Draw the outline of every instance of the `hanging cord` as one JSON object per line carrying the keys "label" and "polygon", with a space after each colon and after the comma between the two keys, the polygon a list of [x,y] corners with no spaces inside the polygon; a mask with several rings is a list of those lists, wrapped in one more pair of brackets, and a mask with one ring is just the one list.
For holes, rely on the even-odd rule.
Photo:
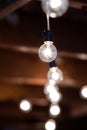
{"label": "hanging cord", "polygon": [[50,24],[49,17],[49,13],[46,14],[47,22],[47,30],[50,30]]}

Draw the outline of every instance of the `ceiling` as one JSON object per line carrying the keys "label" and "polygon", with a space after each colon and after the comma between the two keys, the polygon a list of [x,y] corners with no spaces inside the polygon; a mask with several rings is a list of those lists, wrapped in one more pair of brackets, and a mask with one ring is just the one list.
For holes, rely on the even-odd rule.
{"label": "ceiling", "polygon": [[[48,110],[50,104],[45,95],[43,91],[44,86],[47,81],[47,73],[49,68],[49,64],[41,62],[38,56],[38,48],[43,44],[43,40],[42,33],[45,28],[46,30],[46,19],[45,15],[42,10],[41,6],[41,2],[37,0],[0,0],[0,130],[11,129],[18,130],[23,129],[30,129],[34,130],[38,129],[44,129],[43,125],[45,121],[50,118]],[[54,43],[58,51],[58,55],[56,60],[56,64],[62,71],[64,76],[63,80],[58,86],[63,97],[59,104],[61,108],[61,114],[55,119],[57,123],[57,129],[63,130],[68,129],[66,130],[79,129],[87,129],[87,100],[83,100],[80,96],[80,90],[83,85],[87,85],[87,0],[70,0],[69,8],[66,13],[62,16],[54,19],[50,19],[51,29],[53,33],[53,37]],[[27,113],[20,111],[19,107],[19,103],[22,98],[26,98],[30,100],[33,104],[33,108],[31,112]]]}

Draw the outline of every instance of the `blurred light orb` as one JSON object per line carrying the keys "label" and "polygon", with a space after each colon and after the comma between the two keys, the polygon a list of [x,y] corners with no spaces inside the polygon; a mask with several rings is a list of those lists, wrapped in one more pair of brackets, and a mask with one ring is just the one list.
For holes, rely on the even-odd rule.
{"label": "blurred light orb", "polygon": [[49,119],[45,124],[45,129],[48,130],[55,130],[56,128],[56,124],[55,120],[51,119]]}
{"label": "blurred light orb", "polygon": [[43,11],[51,17],[54,18],[62,16],[67,10],[69,6],[69,1],[67,0],[42,0],[41,3]]}
{"label": "blurred light orb", "polygon": [[45,41],[43,45],[40,46],[42,47],[40,47],[38,52],[39,56],[39,57],[43,62],[47,62],[48,63],[56,59],[57,55],[57,49],[56,48],[51,41]]}
{"label": "blurred light orb", "polygon": [[30,111],[32,107],[31,103],[27,100],[26,99],[22,99],[24,100],[21,100],[20,105],[20,109],[24,111]]}
{"label": "blurred light orb", "polygon": [[47,83],[44,87],[44,92],[45,94],[49,94],[55,92],[55,91],[59,91],[59,89],[55,83],[54,82],[53,83],[51,79],[50,82]]}
{"label": "blurred light orb", "polygon": [[81,97],[85,99],[87,99],[87,85],[86,85],[82,87],[80,93]]}
{"label": "blurred light orb", "polygon": [[55,117],[59,115],[61,111],[59,106],[57,105],[59,104],[51,104],[50,109],[49,108],[50,115]]}
{"label": "blurred light orb", "polygon": [[57,91],[52,91],[54,92],[49,93],[49,95],[47,95],[48,100],[49,99],[51,103],[57,103],[61,101],[62,97],[61,93]]}
{"label": "blurred light orb", "polygon": [[61,0],[50,0],[50,5],[53,9],[59,7],[57,6],[61,6],[62,3]]}
{"label": "blurred light orb", "polygon": [[51,67],[48,72],[47,76],[49,80],[53,80],[57,83],[60,83],[63,79],[63,74],[61,70],[57,67]]}

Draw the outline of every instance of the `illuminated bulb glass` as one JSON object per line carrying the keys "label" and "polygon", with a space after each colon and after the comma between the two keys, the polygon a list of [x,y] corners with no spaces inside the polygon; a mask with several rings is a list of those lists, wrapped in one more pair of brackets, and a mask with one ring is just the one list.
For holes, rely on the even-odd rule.
{"label": "illuminated bulb glass", "polygon": [[62,98],[62,96],[60,92],[54,91],[48,94],[50,95],[47,95],[49,100],[51,101],[49,102],[55,103],[60,102]]}
{"label": "illuminated bulb glass", "polygon": [[81,92],[80,93],[82,98],[87,99],[87,85],[86,85],[81,88]]}
{"label": "illuminated bulb glass", "polygon": [[51,119],[49,119],[45,124],[45,129],[48,130],[55,130],[56,128],[56,124],[55,120]]}
{"label": "illuminated bulb glass", "polygon": [[49,112],[50,110],[50,115],[55,117],[55,116],[59,115],[61,110],[60,111],[60,107],[56,104],[52,104],[50,107]]}
{"label": "illuminated bulb glass", "polygon": [[49,16],[53,18],[62,16],[67,10],[69,5],[69,4],[68,0],[42,0],[42,3],[41,1],[43,11],[47,14],[49,14]]}
{"label": "illuminated bulb glass", "polygon": [[63,80],[63,76],[62,72],[59,68],[55,67],[51,67],[49,70],[47,75],[48,79],[49,80],[53,80],[57,83],[59,83]]}
{"label": "illuminated bulb glass", "polygon": [[44,41],[46,42],[42,45],[41,46],[39,49],[38,53],[40,58],[43,62],[50,62],[56,59],[57,55],[57,49],[56,48],[51,41]]}
{"label": "illuminated bulb glass", "polygon": [[58,91],[59,90],[54,81],[53,83],[51,79],[44,87],[44,93],[47,94],[53,93],[54,91]]}
{"label": "illuminated bulb glass", "polygon": [[30,111],[31,109],[31,103],[25,99],[23,99],[20,103],[20,109],[24,111]]}
{"label": "illuminated bulb glass", "polygon": [[49,81],[48,79],[48,84],[55,86],[56,84],[56,82],[54,80],[50,79]]}

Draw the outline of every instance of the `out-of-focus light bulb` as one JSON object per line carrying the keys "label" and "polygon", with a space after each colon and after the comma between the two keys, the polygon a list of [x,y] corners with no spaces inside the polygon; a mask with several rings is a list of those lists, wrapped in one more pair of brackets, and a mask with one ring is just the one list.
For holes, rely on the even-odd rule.
{"label": "out-of-focus light bulb", "polygon": [[30,111],[32,107],[31,103],[27,100],[26,99],[22,99],[24,100],[21,100],[20,105],[20,109],[24,111]]}
{"label": "out-of-focus light bulb", "polygon": [[54,93],[54,92],[59,90],[57,86],[55,85],[57,84],[52,83],[52,79],[51,81],[47,83],[44,87],[44,93],[47,94]]}
{"label": "out-of-focus light bulb", "polygon": [[51,67],[48,72],[47,76],[49,80],[53,80],[57,83],[60,83],[63,79],[63,74],[61,70],[57,67]]}
{"label": "out-of-focus light bulb", "polygon": [[50,62],[56,59],[57,55],[57,49],[56,48],[51,41],[45,41],[43,45],[40,46],[42,47],[40,47],[38,52],[39,56],[40,59],[44,62]]}
{"label": "out-of-focus light bulb", "polygon": [[59,106],[57,105],[59,104],[51,104],[50,109],[49,108],[50,115],[55,117],[59,115],[61,111]]}
{"label": "out-of-focus light bulb", "polygon": [[55,91],[59,91],[59,89],[55,83],[54,82],[53,83],[51,79],[44,87],[44,93],[47,94],[53,93]]}
{"label": "out-of-focus light bulb", "polygon": [[50,101],[52,103],[57,103],[61,101],[62,97],[61,93],[56,91],[52,91],[54,92],[49,93],[49,95],[47,95],[47,97]]}
{"label": "out-of-focus light bulb", "polygon": [[62,2],[61,0],[50,0],[50,5],[53,9],[59,7],[57,6],[61,6]]}
{"label": "out-of-focus light bulb", "polygon": [[67,10],[69,6],[69,1],[67,0],[42,0],[42,3],[41,1],[43,11],[47,14],[49,14],[49,16],[53,18],[62,16]]}
{"label": "out-of-focus light bulb", "polygon": [[48,130],[55,130],[56,128],[56,124],[55,120],[51,119],[49,119],[45,124],[45,129]]}
{"label": "out-of-focus light bulb", "polygon": [[61,92],[60,94],[59,89],[57,85],[54,81],[55,80],[49,80],[49,81],[44,87],[44,93],[45,93],[48,100],[52,103],[57,103],[61,101],[62,97]]}
{"label": "out-of-focus light bulb", "polygon": [[86,85],[82,87],[80,93],[81,97],[85,99],[87,99],[87,85]]}

